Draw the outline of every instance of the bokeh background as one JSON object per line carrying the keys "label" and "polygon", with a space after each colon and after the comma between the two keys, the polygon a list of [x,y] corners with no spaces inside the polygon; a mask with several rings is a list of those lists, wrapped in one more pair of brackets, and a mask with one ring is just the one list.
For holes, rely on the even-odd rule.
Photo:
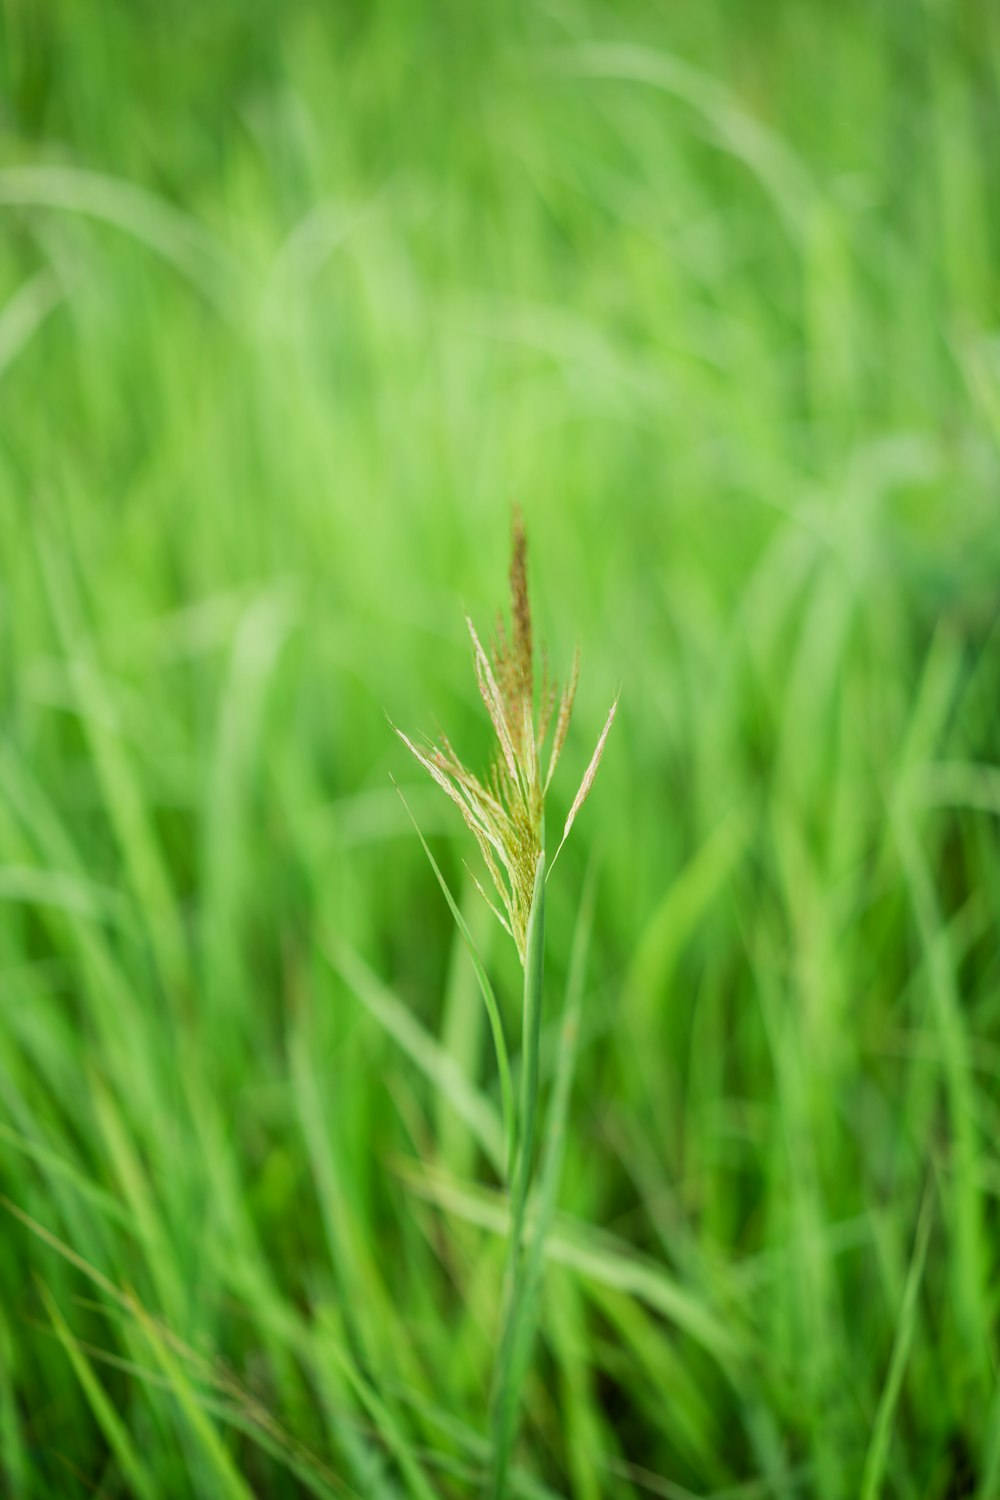
{"label": "bokeh background", "polygon": [[488,626],[504,596],[512,503],[525,510],[537,619],[557,669],[583,650],[578,709],[552,816],[565,811],[614,691],[622,704],[597,785],[550,886],[543,1102],[559,1060],[562,992],[588,864],[598,882],[565,1162],[511,1494],[540,1497],[989,1497],[1000,1493],[1000,1407],[996,1380],[1000,1084],[1000,646],[999,13],[982,0],[500,4],[4,1],[0,86],[0,1491],[15,1498],[476,1495],[486,1460],[505,1223],[496,1173],[471,1125],[498,1102],[482,1007],[448,910],[389,778],[399,780],[488,957],[517,1054],[519,970],[465,874],[469,837],[386,724],[449,735],[474,764],[489,753],[461,611]]}

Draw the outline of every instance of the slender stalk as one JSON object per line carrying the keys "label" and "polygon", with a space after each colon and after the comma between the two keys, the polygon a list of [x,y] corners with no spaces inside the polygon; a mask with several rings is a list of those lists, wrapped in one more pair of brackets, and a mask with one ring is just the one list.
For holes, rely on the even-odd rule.
{"label": "slender stalk", "polygon": [[545,856],[543,851],[538,859],[527,935],[523,995],[522,1064],[520,1080],[519,1123],[520,1148],[515,1190],[520,1213],[523,1217],[531,1177],[537,1097],[543,985],[545,897]]}
{"label": "slender stalk", "polygon": [[533,1210],[522,1256],[523,1289],[517,1307],[517,1324],[512,1334],[513,1387],[519,1392],[531,1363],[531,1352],[536,1328],[545,1249],[555,1210],[563,1161],[567,1114],[575,1066],[582,997],[593,918],[597,863],[592,859],[576,919],[555,1070],[555,1075],[542,1138],[539,1142],[539,1161],[534,1177]]}
{"label": "slender stalk", "polygon": [[[413,755],[458,808],[477,843],[497,893],[498,904],[485,897],[502,925],[514,940],[525,971],[519,1098],[515,1121],[500,1011],[459,912],[436,865],[431,861],[453,913],[471,948],[493,1032],[507,1135],[507,1177],[510,1193],[510,1236],[503,1288],[501,1333],[494,1371],[491,1413],[493,1444],[488,1494],[496,1500],[504,1495],[508,1468],[517,1433],[521,1388],[530,1353],[533,1302],[540,1260],[525,1248],[525,1223],[534,1170],[542,1000],[546,863],[545,850],[545,796],[567,736],[576,691],[578,655],[568,684],[559,696],[546,666],[537,696],[533,633],[526,569],[526,540],[521,515],[515,511],[510,575],[511,627],[499,616],[492,650],[488,654],[470,618],[467,622],[473,647],[477,684],[499,744],[485,781],[467,768],[444,735],[438,745],[422,749],[400,730],[396,731]],[[556,858],[592,788],[616,711],[615,699],[565,822]],[[543,747],[549,743],[548,767],[543,776]]]}
{"label": "slender stalk", "polygon": [[538,859],[526,939],[524,974],[522,1049],[519,1107],[519,1153],[512,1187],[511,1222],[504,1290],[504,1321],[495,1369],[492,1414],[493,1455],[487,1490],[490,1500],[501,1500],[506,1492],[506,1475],[517,1429],[520,1386],[517,1352],[521,1305],[527,1291],[523,1247],[526,1212],[532,1176],[537,1099],[543,988],[545,898],[545,857],[542,851]]}

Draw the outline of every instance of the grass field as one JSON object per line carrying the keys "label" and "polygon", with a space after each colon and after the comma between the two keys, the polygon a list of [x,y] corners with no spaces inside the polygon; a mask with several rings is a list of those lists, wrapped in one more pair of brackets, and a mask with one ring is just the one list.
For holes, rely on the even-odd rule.
{"label": "grass field", "polygon": [[507,1228],[497,1072],[475,971],[392,780],[397,780],[474,934],[498,993],[516,1085],[521,1071],[520,964],[465,872],[475,850],[460,818],[391,731],[447,733],[474,767],[490,753],[462,610],[486,631],[505,592],[512,503],[524,508],[536,621],[560,675],[581,643],[581,690],[550,813],[559,828],[615,692],[621,704],[597,783],[548,887],[538,1135],[554,1198],[506,1492],[512,1496],[937,1500],[1000,1496],[1000,844],[1000,13],[982,0],[498,4],[141,3],[4,0],[0,61],[0,1491],[11,1498],[478,1497],[490,1468]]}

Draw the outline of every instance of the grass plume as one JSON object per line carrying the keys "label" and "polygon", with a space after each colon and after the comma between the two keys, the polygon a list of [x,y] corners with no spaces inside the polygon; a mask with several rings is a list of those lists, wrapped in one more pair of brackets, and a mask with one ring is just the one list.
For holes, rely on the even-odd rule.
{"label": "grass plume", "polygon": [[[468,768],[445,736],[435,745],[419,748],[401,729],[395,729],[406,746],[458,808],[477,843],[497,893],[499,906],[483,893],[501,924],[514,940],[523,966],[538,862],[544,847],[545,799],[569,732],[579,672],[579,651],[575,652],[570,678],[561,691],[550,676],[545,655],[537,702],[533,624],[527,578],[527,545],[522,513],[515,509],[510,574],[510,628],[499,613],[491,653],[486,652],[472,619],[467,617],[477,684],[496,736],[497,750],[484,780]],[[617,698],[612,704],[594,752],[572,804],[556,854],[560,851],[594,782],[617,707]],[[544,773],[542,769],[551,729],[551,741]]]}

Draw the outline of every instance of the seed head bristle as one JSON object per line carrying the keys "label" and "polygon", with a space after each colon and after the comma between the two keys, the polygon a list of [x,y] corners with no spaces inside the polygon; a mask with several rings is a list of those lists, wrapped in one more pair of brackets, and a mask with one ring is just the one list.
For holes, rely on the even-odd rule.
{"label": "seed head bristle", "polygon": [[518,698],[518,675],[516,661],[508,637],[502,611],[497,611],[492,650],[494,671],[503,701],[512,720],[514,716],[513,710]]}
{"label": "seed head bristle", "polygon": [[537,748],[540,755],[549,731],[556,702],[557,686],[550,673],[547,649],[543,644],[541,650],[542,670],[537,737]]}
{"label": "seed head bristle", "polygon": [[543,790],[548,789],[566,741],[578,684],[580,658],[579,645],[575,648],[570,680],[561,694],[552,747]]}
{"label": "seed head bristle", "polygon": [[485,902],[506,932],[512,937],[515,936],[507,918],[490,897],[475,873],[466,862],[466,868],[475,886]]}
{"label": "seed head bristle", "polygon": [[606,741],[616,714],[618,703],[617,695],[613,702],[589,764],[567,816],[562,837],[552,862],[553,866],[567,838],[578,813],[586,800],[592,788],[603,753]]}
{"label": "seed head bristle", "polygon": [[467,616],[467,624],[473,644],[477,677],[480,692],[496,732],[510,775],[516,782],[518,778],[518,768],[504,701],[501,695],[490,663],[471,620]]}

